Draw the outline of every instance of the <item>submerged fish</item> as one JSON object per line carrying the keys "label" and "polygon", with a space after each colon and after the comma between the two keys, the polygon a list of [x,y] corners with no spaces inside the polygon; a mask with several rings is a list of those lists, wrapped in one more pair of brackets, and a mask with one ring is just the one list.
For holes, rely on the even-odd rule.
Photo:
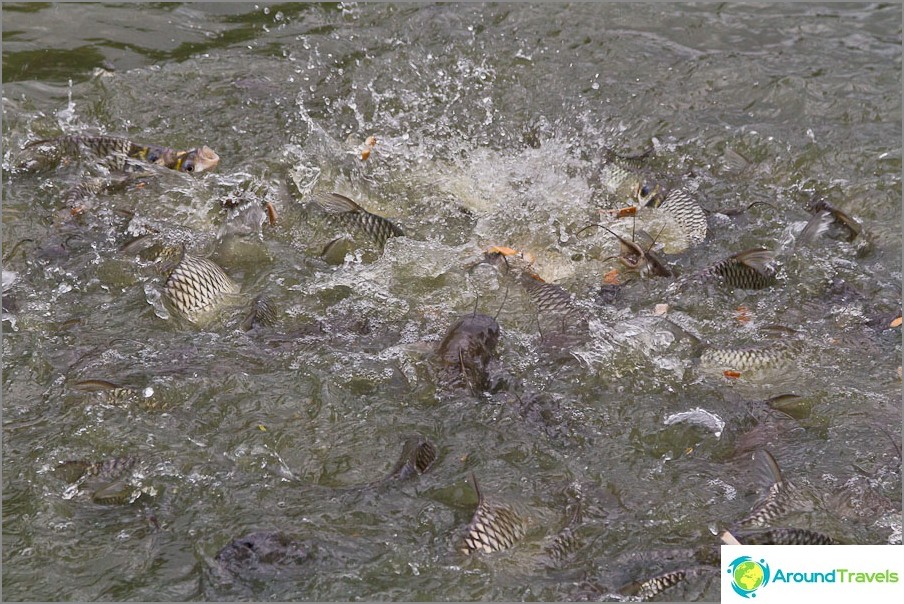
{"label": "submerged fish", "polygon": [[572,554],[580,545],[580,540],[577,533],[577,525],[580,521],[581,517],[581,506],[579,501],[574,513],[567,526],[566,526],[554,536],[550,543],[544,547],[544,552],[548,558],[553,564],[557,564]]}
{"label": "submerged fish", "polygon": [[80,204],[84,200],[95,195],[122,190],[134,183],[139,182],[139,179],[152,175],[150,172],[140,172],[117,178],[105,177],[90,177],[81,181],[76,185],[65,192],[63,198],[64,203],[70,207],[74,207]]}
{"label": "submerged fish", "polygon": [[478,506],[473,517],[466,530],[462,552],[468,554],[475,552],[491,553],[510,548],[525,535],[527,525],[525,519],[511,506],[498,503],[494,504],[487,501],[480,490],[475,476],[472,473],[472,479],[478,498]]}
{"label": "submerged fish", "polygon": [[139,459],[133,456],[123,456],[99,462],[90,462],[79,460],[73,460],[64,462],[55,468],[54,473],[63,480],[70,483],[78,483],[87,490],[91,492],[92,501],[99,504],[111,505],[128,503],[132,501],[137,489],[130,483],[133,469]]}
{"label": "submerged fish", "polygon": [[[379,247],[383,247],[389,238],[406,235],[402,229],[387,219],[367,211],[348,197],[335,193],[326,194],[322,193],[314,195],[313,203],[342,226],[364,235],[376,243]],[[331,242],[323,252],[327,252]]]}
{"label": "submerged fish", "polygon": [[758,526],[765,526],[776,520],[792,513],[812,511],[813,503],[796,485],[783,478],[779,467],[773,456],[766,449],[756,452],[756,458],[758,473],[765,484],[769,485],[766,493],[754,506],[750,513],[739,521],[736,525],[741,527]]}
{"label": "submerged fish", "polygon": [[247,534],[230,542],[217,553],[214,559],[216,569],[220,574],[220,579],[227,580],[234,576],[246,579],[261,579],[278,574],[287,567],[307,562],[314,557],[315,549],[312,545],[280,532],[272,531],[261,531]]}
{"label": "submerged fish", "polygon": [[696,278],[703,281],[713,280],[725,287],[741,289],[762,289],[773,285],[776,281],[776,269],[774,265],[775,256],[772,252],[764,248],[754,248],[733,255],[714,264],[697,274]]}
{"label": "submerged fish", "polygon": [[495,319],[487,315],[474,313],[461,318],[451,327],[436,351],[436,357],[443,371],[443,378],[448,384],[465,386],[475,393],[487,389],[489,380],[488,368],[494,358],[500,334],[500,328]]}
{"label": "submerged fish", "polygon": [[207,259],[188,254],[182,250],[180,259],[167,278],[163,286],[164,298],[180,313],[190,321],[197,322],[208,313],[214,310],[231,295],[237,294],[240,288],[218,265]]}
{"label": "submerged fish", "polygon": [[654,597],[665,591],[678,585],[691,577],[707,574],[713,574],[717,571],[710,567],[695,567],[697,568],[678,569],[665,572],[643,580],[633,581],[619,588],[620,594],[637,597],[643,601]]}
{"label": "submerged fish", "polygon": [[201,172],[213,169],[218,165],[219,157],[213,150],[206,146],[189,150],[178,150],[162,146],[137,144],[125,138],[110,136],[89,136],[69,135],[43,140],[33,141],[25,146],[30,155],[20,162],[19,168],[28,171],[35,171],[51,167],[65,157],[81,157],[89,155],[102,159],[109,169],[119,171],[125,170],[128,165],[128,160],[137,160],[183,172]]}
{"label": "submerged fish", "polygon": [[741,544],[748,545],[830,545],[840,543],[828,535],[811,530],[795,528],[770,528],[758,530],[738,530],[731,533]]}
{"label": "submerged fish", "polygon": [[403,481],[415,476],[419,476],[427,472],[436,460],[437,454],[435,446],[422,435],[414,435],[405,440],[400,457],[393,468],[383,481],[396,480]]}
{"label": "submerged fish", "polygon": [[241,326],[244,331],[248,331],[257,326],[271,326],[275,324],[277,320],[277,314],[276,307],[271,298],[263,295],[258,295],[251,303],[250,308],[243,320]]}

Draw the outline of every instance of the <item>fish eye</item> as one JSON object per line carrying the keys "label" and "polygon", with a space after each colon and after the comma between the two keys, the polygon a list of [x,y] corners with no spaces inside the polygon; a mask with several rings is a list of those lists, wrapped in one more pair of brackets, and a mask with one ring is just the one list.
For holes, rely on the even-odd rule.
{"label": "fish eye", "polygon": [[189,162],[186,162],[183,166],[183,170],[187,172],[193,172],[194,168],[193,163]]}
{"label": "fish eye", "polygon": [[650,194],[650,190],[648,185],[643,185],[639,193],[641,197],[646,197]]}

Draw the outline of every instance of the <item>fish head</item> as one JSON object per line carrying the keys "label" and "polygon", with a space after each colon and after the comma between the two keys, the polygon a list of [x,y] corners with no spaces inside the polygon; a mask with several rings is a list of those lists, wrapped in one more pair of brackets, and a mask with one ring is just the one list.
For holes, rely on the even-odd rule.
{"label": "fish head", "polygon": [[205,171],[211,170],[217,167],[219,160],[219,155],[206,145],[187,152],[182,156],[181,161],[177,164],[176,169],[182,172],[199,173]]}
{"label": "fish head", "polygon": [[641,206],[658,207],[665,199],[668,192],[665,186],[649,179],[645,179],[638,182],[634,187],[632,191],[632,196]]}

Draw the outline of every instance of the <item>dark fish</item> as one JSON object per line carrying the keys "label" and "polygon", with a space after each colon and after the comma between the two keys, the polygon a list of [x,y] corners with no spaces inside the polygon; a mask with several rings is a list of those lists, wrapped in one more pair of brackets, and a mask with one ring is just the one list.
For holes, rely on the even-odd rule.
{"label": "dark fish", "polygon": [[263,531],[250,533],[227,544],[216,554],[214,561],[222,579],[236,576],[246,579],[263,578],[278,574],[287,567],[305,563],[314,557],[315,549],[312,545],[280,532],[270,531]]}
{"label": "dark fish", "polygon": [[838,541],[827,535],[811,530],[795,528],[772,528],[763,530],[746,530],[732,531],[732,535],[742,544],[747,545],[829,545],[838,544]]}
{"label": "dark fish", "polygon": [[638,231],[634,236],[634,240],[626,239],[602,225],[595,225],[605,230],[618,239],[620,246],[619,262],[628,269],[639,272],[642,276],[649,273],[655,276],[668,277],[672,274],[660,257],[651,250],[656,243],[649,234],[642,230]]}
{"label": "dark fish", "polygon": [[708,348],[703,351],[700,358],[701,365],[705,367],[733,370],[743,372],[773,369],[788,365],[801,351],[803,344],[798,340],[789,340],[785,339],[761,345],[738,348]]}
{"label": "dark fish", "polygon": [[163,290],[165,299],[180,313],[190,321],[197,322],[207,313],[215,309],[229,296],[239,293],[239,286],[232,281],[220,267],[210,260],[191,255],[182,251],[181,258],[164,283]]}
{"label": "dark fish", "polygon": [[104,504],[119,504],[130,503],[137,489],[129,482],[133,469],[138,461],[137,457],[125,456],[94,463],[80,460],[62,462],[54,471],[57,476],[69,483],[80,482],[81,486],[92,492],[92,499],[95,503]]}
{"label": "dark fish", "polygon": [[548,558],[553,564],[557,564],[572,554],[580,545],[580,540],[577,533],[577,525],[580,521],[581,513],[581,507],[579,502],[575,511],[568,525],[556,534],[549,544],[544,547],[544,552]]}
{"label": "dark fish", "polygon": [[765,526],[780,518],[796,512],[812,511],[813,503],[798,487],[789,481],[784,479],[777,463],[772,455],[764,449],[756,453],[757,470],[760,477],[768,487],[766,494],[756,503],[750,513],[736,524],[741,527],[760,526]]}
{"label": "dark fish", "polygon": [[679,569],[665,572],[644,580],[633,581],[619,588],[619,592],[624,595],[637,597],[642,600],[650,599],[694,576],[715,573],[715,569],[707,567],[699,567],[697,568]]}
{"label": "dark fish", "polygon": [[119,171],[125,170],[130,159],[163,166],[177,171],[188,172],[200,172],[213,169],[218,165],[219,157],[213,150],[206,146],[186,151],[182,151],[160,146],[137,144],[125,138],[109,136],[84,136],[72,135],[43,140],[34,141],[26,145],[25,149],[30,151],[29,156],[19,163],[19,168],[28,171],[46,169],[53,166],[65,157],[82,157],[87,155],[101,158],[109,169]]}
{"label": "dark fish", "polygon": [[415,435],[406,439],[399,459],[384,481],[393,480],[403,481],[415,476],[419,476],[427,472],[436,460],[437,454],[435,446],[423,436]]}
{"label": "dark fish", "polygon": [[443,380],[452,385],[460,385],[468,388],[475,393],[486,389],[488,385],[488,368],[494,358],[500,334],[500,328],[495,319],[487,315],[474,313],[461,318],[452,326],[437,349],[436,356],[443,371]]}
{"label": "dark fish", "polygon": [[122,386],[111,381],[100,379],[91,379],[75,382],[72,386],[73,389],[86,392],[98,392],[115,390],[122,388]]}
{"label": "dark fish", "polygon": [[492,504],[487,501],[479,489],[476,478],[472,473],[472,479],[478,498],[478,506],[473,517],[466,530],[462,552],[468,554],[475,552],[491,553],[510,548],[520,539],[524,536],[527,526],[523,517],[511,506],[504,504]]}
{"label": "dark fish", "polygon": [[670,190],[664,197],[660,195],[653,195],[645,205],[656,208],[669,214],[679,226],[686,237],[690,245],[696,245],[705,240],[708,230],[708,225],[705,212],[698,202],[686,191],[680,188]]}
{"label": "dark fish", "polygon": [[862,229],[861,225],[855,220],[842,211],[836,208],[824,200],[813,200],[809,205],[809,210],[817,214],[824,211],[829,212],[833,219],[835,224],[842,228],[846,233],[846,240],[851,243],[861,233]]}
{"label": "dark fish", "polygon": [[776,270],[773,264],[775,258],[772,252],[764,248],[754,248],[734,255],[720,261],[698,273],[697,278],[704,280],[714,280],[719,284],[726,287],[741,289],[762,289],[773,285],[776,281]]}
{"label": "dark fish", "polygon": [[258,295],[252,302],[249,310],[242,322],[242,329],[247,332],[257,325],[267,326],[271,326],[275,324],[277,319],[277,314],[275,305],[269,297],[262,295]]}
{"label": "dark fish", "polygon": [[344,196],[334,193],[327,194],[322,193],[314,195],[313,202],[330,217],[343,226],[365,235],[382,248],[389,238],[406,235],[402,229],[387,219],[367,211],[355,202]]}

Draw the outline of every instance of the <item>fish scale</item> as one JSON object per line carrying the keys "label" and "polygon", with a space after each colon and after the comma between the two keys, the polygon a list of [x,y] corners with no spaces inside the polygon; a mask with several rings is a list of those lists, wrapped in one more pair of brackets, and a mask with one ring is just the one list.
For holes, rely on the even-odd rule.
{"label": "fish scale", "polygon": [[764,530],[733,531],[732,535],[745,545],[832,545],[839,543],[830,536],[812,530],[795,528],[772,528]]}
{"label": "fish scale", "polygon": [[714,569],[706,567],[699,567],[695,568],[679,569],[665,572],[644,580],[634,581],[620,588],[619,592],[625,595],[634,596],[642,600],[650,599],[671,588],[677,585],[691,577],[708,573],[715,573]]}
{"label": "fish scale", "polygon": [[406,235],[402,229],[387,219],[367,211],[354,201],[346,197],[335,193],[325,194],[321,193],[314,196],[313,202],[328,215],[342,226],[364,234],[375,242],[378,246],[383,247],[389,238]]}
{"label": "fish scale", "polygon": [[697,245],[705,240],[708,230],[708,225],[706,215],[702,207],[690,195],[685,189],[672,189],[658,207],[658,209],[671,215],[684,232],[690,245]]}
{"label": "fish scale", "polygon": [[164,293],[176,309],[190,320],[195,322],[202,313],[212,310],[229,295],[238,293],[239,288],[218,265],[209,260],[184,253],[181,261],[171,272],[164,285]]}
{"label": "fish scale", "polygon": [[407,438],[401,456],[385,480],[395,479],[400,480],[406,480],[414,476],[424,474],[436,460],[437,454],[435,446],[424,437],[418,435]]}
{"label": "fish scale", "polygon": [[742,289],[763,289],[772,285],[776,282],[776,269],[772,264],[775,255],[770,251],[763,248],[755,248],[744,251],[722,260],[703,270],[698,276],[704,281],[713,280],[724,286]]}
{"label": "fish scale", "polygon": [[545,282],[537,276],[526,271],[522,274],[521,281],[530,298],[538,308],[539,312],[570,312],[576,310],[572,295],[559,285]]}
{"label": "fish scale", "polygon": [[775,368],[787,364],[793,356],[802,350],[802,343],[798,341],[789,341],[784,340],[764,346],[755,346],[739,348],[708,348],[701,355],[700,361],[703,366],[709,367],[730,369],[738,371],[751,371]]}
{"label": "fish scale", "polygon": [[493,504],[488,502],[480,491],[475,477],[472,475],[473,484],[478,496],[478,506],[472,519],[467,528],[462,553],[469,554],[475,552],[491,553],[510,548],[523,537],[526,531],[526,523],[519,513],[509,505],[497,503]]}
{"label": "fish scale", "polygon": [[774,457],[767,450],[761,450],[756,453],[757,472],[770,484],[767,492],[754,506],[750,513],[738,522],[736,526],[746,527],[757,526],[764,526],[777,519],[796,512],[812,511],[813,506],[812,502],[801,489],[783,477],[780,469]]}

